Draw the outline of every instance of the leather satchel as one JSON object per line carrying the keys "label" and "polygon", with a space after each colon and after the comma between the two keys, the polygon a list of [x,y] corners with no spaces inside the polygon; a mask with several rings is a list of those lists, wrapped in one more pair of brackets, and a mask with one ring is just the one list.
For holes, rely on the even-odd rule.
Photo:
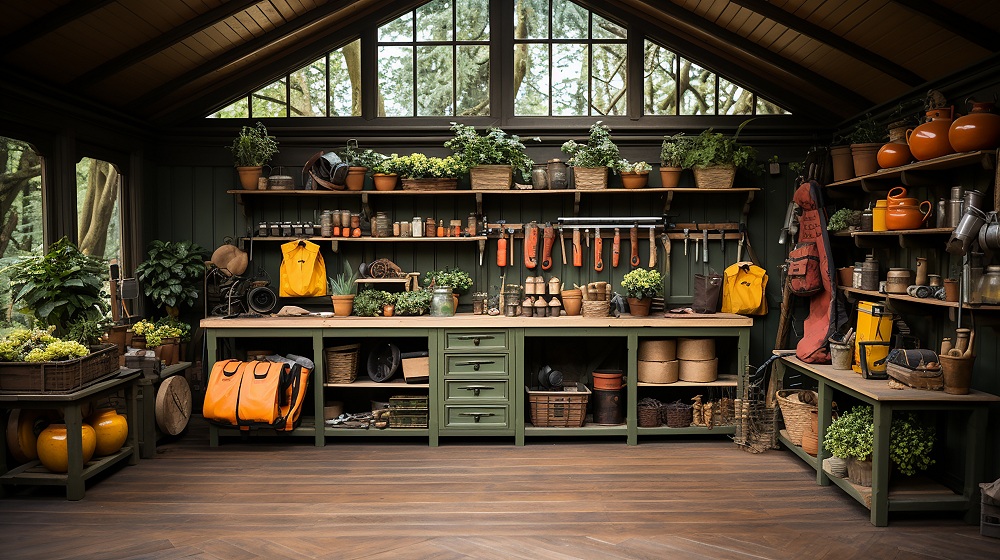
{"label": "leather satchel", "polygon": [[305,190],[315,190],[319,187],[332,190],[345,190],[346,180],[349,169],[349,164],[343,162],[336,153],[320,151],[310,157],[303,168],[303,182]]}

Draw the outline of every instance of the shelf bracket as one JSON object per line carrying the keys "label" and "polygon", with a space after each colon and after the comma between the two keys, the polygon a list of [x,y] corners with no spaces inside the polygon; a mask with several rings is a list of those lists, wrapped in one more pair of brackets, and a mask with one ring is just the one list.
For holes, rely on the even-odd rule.
{"label": "shelf bracket", "polygon": [[574,217],[578,216],[579,212],[581,197],[581,193],[577,190],[574,194],[574,209],[573,213]]}
{"label": "shelf bracket", "polygon": [[[369,197],[368,193],[361,193],[362,210],[365,216],[370,220],[373,215],[369,203]],[[333,251],[336,252],[336,249]]]}
{"label": "shelf bracket", "polygon": [[[674,191],[668,191],[666,194],[663,212],[663,214],[668,214],[671,207],[674,196]],[[751,197],[752,199],[752,192]]]}
{"label": "shelf bracket", "polygon": [[748,191],[747,198],[742,210],[743,222],[747,221],[750,209],[750,206],[755,197],[755,191]]}
{"label": "shelf bracket", "polygon": [[482,216],[483,214],[482,207],[483,197],[482,193],[479,192],[475,193],[476,209],[476,216]]}
{"label": "shelf bracket", "polygon": [[333,253],[338,253],[339,251],[339,240],[337,239],[332,239],[331,242],[331,249]]}

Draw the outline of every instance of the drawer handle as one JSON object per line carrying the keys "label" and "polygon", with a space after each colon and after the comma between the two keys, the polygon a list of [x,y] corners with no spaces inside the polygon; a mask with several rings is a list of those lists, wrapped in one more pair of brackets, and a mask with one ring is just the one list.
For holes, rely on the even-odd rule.
{"label": "drawer handle", "polygon": [[491,335],[462,335],[458,336],[458,340],[472,340],[475,346],[479,346],[482,339],[483,340],[491,340],[495,337]]}
{"label": "drawer handle", "polygon": [[495,413],[471,412],[464,412],[459,414],[462,416],[470,416],[474,417],[474,422],[479,424],[481,417],[490,417],[495,416]]}
{"label": "drawer handle", "polygon": [[479,371],[482,365],[487,365],[494,364],[497,362],[490,360],[471,360],[467,361],[461,362],[456,363],[456,366],[473,366],[474,371]]}
{"label": "drawer handle", "polygon": [[475,385],[465,386],[465,390],[474,392],[474,396],[480,396],[480,392],[484,390],[493,390],[496,388],[492,386]]}

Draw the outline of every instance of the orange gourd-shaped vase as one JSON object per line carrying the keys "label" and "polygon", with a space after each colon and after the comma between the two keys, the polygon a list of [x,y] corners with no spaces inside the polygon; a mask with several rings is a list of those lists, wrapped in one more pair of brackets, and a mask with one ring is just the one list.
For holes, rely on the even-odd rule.
{"label": "orange gourd-shaped vase", "polygon": [[904,126],[893,127],[889,129],[889,142],[881,147],[877,154],[877,162],[882,169],[901,166],[909,163],[914,159],[906,140],[906,127]]}
{"label": "orange gourd-shaped vase", "polygon": [[949,128],[952,123],[952,108],[940,108],[927,111],[927,116],[932,120],[906,132],[906,138],[913,157],[921,161],[943,156],[954,152],[949,139]]}
{"label": "orange gourd-shaped vase", "polygon": [[119,451],[128,437],[128,425],[125,416],[121,415],[113,408],[107,408],[98,410],[88,418],[87,423],[93,427],[96,435],[96,441],[95,456],[107,456]]}
{"label": "orange gourd-shaped vase", "polygon": [[[68,453],[67,430],[65,424],[51,424],[39,434],[37,442],[37,451],[40,462],[50,471],[56,473],[64,473],[68,471]],[[96,435],[94,429],[89,424],[82,424],[82,447],[83,463],[87,462],[93,457],[96,447]]]}
{"label": "orange gourd-shaped vase", "polygon": [[1000,146],[1000,115],[992,113],[995,103],[991,102],[975,102],[973,98],[968,98],[972,106],[970,114],[958,118],[951,125],[949,131],[949,140],[952,147],[956,152],[964,152],[980,150],[989,150]]}

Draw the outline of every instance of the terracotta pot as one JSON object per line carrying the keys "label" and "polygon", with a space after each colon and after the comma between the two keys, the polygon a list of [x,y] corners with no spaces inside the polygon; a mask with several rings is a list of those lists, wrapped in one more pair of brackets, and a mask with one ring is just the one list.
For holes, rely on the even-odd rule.
{"label": "terracotta pot", "polygon": [[913,156],[918,160],[922,161],[954,153],[953,149],[949,140],[949,129],[952,123],[952,108],[943,108],[927,111],[927,116],[932,120],[907,131],[906,138]]}
{"label": "terracotta pot", "polygon": [[830,149],[833,166],[833,176],[834,182],[838,182],[848,180],[854,178],[854,168],[853,159],[851,155],[851,149],[849,145],[835,146]]}
{"label": "terracotta pot", "polygon": [[908,145],[904,143],[891,142],[882,146],[877,153],[877,160],[879,167],[884,168],[898,167],[909,163],[914,159]]}
{"label": "terracotta pot", "polygon": [[347,190],[352,191],[359,191],[363,190],[365,177],[367,171],[367,167],[357,166],[351,166],[345,181]]}
{"label": "terracotta pot", "polygon": [[[37,445],[38,459],[50,471],[56,473],[64,473],[68,471],[68,452],[67,429],[65,424],[51,424],[39,434]],[[82,424],[81,432],[82,442],[82,455],[83,463],[90,461],[94,454],[96,447],[96,435],[94,429],[89,424]]]}
{"label": "terracotta pot", "polygon": [[917,205],[890,205],[886,211],[886,226],[888,230],[908,230],[919,229],[925,223],[932,213],[932,205],[930,201],[924,201]]}
{"label": "terracotta pot", "polygon": [[847,267],[842,267],[837,269],[838,273],[838,285],[844,287],[852,287],[853,283],[853,278],[854,266],[849,266]]}
{"label": "terracotta pot", "polygon": [[562,304],[567,316],[576,316],[580,315],[582,307],[582,295],[578,295],[574,296],[565,294],[565,291],[562,297]]}
{"label": "terracotta pot", "polygon": [[398,175],[394,174],[383,174],[377,173],[373,175],[373,181],[375,190],[380,191],[390,191],[395,190],[398,179]]}
{"label": "terracotta pot", "polygon": [[133,334],[130,341],[129,345],[136,349],[144,349],[147,347],[145,335],[135,335]]}
{"label": "terracotta pot", "polygon": [[673,188],[679,186],[680,177],[683,169],[679,167],[664,167],[660,167],[661,186],[665,188]]}
{"label": "terracotta pot", "polygon": [[994,103],[990,102],[977,103],[973,102],[970,114],[957,118],[950,126],[948,136],[952,148],[957,152],[963,152],[979,150],[990,150],[1000,145],[1000,115],[993,114]]}
{"label": "terracotta pot", "polygon": [[350,316],[353,311],[354,294],[347,295],[332,295],[331,297],[335,316],[342,317]]}
{"label": "terracotta pot", "polygon": [[971,380],[975,357],[971,355],[968,357],[955,357],[943,354],[939,354],[939,359],[942,368],[943,378],[943,392],[949,394],[963,395],[969,393],[971,385]]}
{"label": "terracotta pot", "polygon": [[628,297],[627,300],[629,305],[630,315],[638,317],[644,317],[649,315],[652,298],[638,298]]}
{"label": "terracotta pot", "polygon": [[246,190],[258,190],[259,178],[262,177],[262,166],[258,166],[254,167],[236,167],[242,188]]}
{"label": "terracotta pot", "polygon": [[599,390],[619,390],[622,386],[623,373],[620,371],[615,370],[603,372],[594,371],[592,375],[593,379],[593,388]]}
{"label": "terracotta pot", "polygon": [[95,456],[107,456],[119,451],[127,439],[128,433],[128,424],[125,416],[121,415],[113,408],[104,408],[96,411],[87,419],[87,423],[94,429],[96,438]]}
{"label": "terracotta pot", "polygon": [[383,306],[383,316],[388,317],[390,317],[394,316],[394,305],[388,304]]}
{"label": "terracotta pot", "polygon": [[645,187],[648,182],[648,173],[621,172],[621,176],[623,185],[625,189],[636,189]]}
{"label": "terracotta pot", "polygon": [[859,177],[875,173],[878,169],[877,156],[878,150],[882,147],[882,143],[867,143],[863,144],[853,144],[850,146],[853,162],[855,176]]}

